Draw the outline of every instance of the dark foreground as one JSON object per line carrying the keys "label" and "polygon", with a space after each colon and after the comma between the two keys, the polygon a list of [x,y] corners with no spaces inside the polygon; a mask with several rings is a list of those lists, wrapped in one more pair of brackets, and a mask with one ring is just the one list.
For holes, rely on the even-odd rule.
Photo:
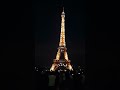
{"label": "dark foreground", "polygon": [[64,70],[60,70],[53,72],[52,72],[45,70],[36,70],[35,73],[35,90],[85,90],[85,78],[84,71],[80,69],[81,70],[77,70],[71,71],[67,70],[63,71]]}

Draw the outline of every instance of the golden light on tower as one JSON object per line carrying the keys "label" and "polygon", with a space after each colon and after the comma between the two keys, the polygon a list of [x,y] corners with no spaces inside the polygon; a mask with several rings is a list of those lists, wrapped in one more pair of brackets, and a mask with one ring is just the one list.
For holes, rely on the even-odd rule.
{"label": "golden light on tower", "polygon": [[[57,67],[60,67],[62,65],[66,66],[66,69],[73,70],[72,65],[71,67],[70,60],[68,58],[67,50],[66,46],[65,37],[65,16],[64,7],[61,15],[61,27],[60,40],[58,49],[56,57],[53,62],[52,67],[51,65],[50,71],[55,71],[55,70],[59,68]],[[60,58],[62,54],[64,54],[64,58],[62,59],[60,59]]]}
{"label": "golden light on tower", "polygon": [[59,46],[66,46],[65,39],[65,14],[64,9],[63,7],[63,11],[61,15],[61,30],[60,39]]}

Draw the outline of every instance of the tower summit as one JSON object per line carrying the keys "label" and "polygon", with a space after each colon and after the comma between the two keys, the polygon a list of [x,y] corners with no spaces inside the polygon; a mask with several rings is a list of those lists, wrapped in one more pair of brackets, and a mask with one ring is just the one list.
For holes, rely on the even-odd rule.
{"label": "tower summit", "polygon": [[50,69],[50,71],[54,71],[60,68],[61,69],[62,68],[66,69],[73,70],[72,65],[71,67],[70,60],[68,58],[67,50],[66,46],[65,37],[65,17],[64,6],[63,9],[61,16],[61,27],[60,40],[58,50],[56,57],[57,58],[53,60],[53,63]]}

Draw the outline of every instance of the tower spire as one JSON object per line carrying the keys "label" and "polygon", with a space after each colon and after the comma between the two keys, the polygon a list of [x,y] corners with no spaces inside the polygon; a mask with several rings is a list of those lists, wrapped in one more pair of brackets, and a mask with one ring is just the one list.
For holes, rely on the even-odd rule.
{"label": "tower spire", "polygon": [[63,8],[63,13],[64,11],[64,6]]}

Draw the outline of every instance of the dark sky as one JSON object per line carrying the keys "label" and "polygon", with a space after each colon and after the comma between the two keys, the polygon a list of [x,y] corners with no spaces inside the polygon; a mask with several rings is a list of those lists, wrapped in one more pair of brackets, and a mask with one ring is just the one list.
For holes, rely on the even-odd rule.
{"label": "dark sky", "polygon": [[35,64],[38,65],[50,67],[56,55],[59,42],[59,37],[61,26],[61,16],[62,8],[64,5],[66,17],[65,18],[65,22],[66,38],[66,42],[68,50],[68,55],[72,65],[74,66],[79,65],[84,66],[85,62],[85,37],[87,28],[87,23],[86,18],[87,20],[86,9],[86,5],[87,3],[83,0],[82,0],[78,3],[79,2],[74,2],[71,0],[69,2],[60,0],[55,0],[51,1],[47,1],[49,2],[43,1],[34,1],[33,4],[33,30],[35,30]]}

